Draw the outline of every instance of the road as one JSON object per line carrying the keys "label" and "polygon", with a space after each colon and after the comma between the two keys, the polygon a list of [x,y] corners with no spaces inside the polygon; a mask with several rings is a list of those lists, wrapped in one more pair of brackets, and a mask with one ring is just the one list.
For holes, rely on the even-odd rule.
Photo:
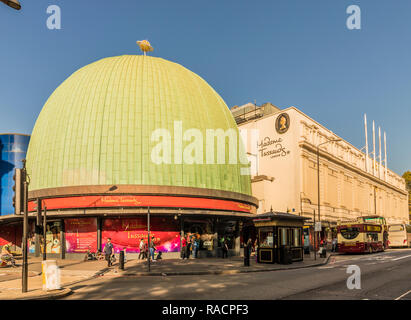
{"label": "road", "polygon": [[[141,277],[102,277],[81,283],[70,288],[75,292],[65,299],[135,299],[139,300],[152,299],[179,299],[183,300],[218,299],[238,300],[247,299],[308,299],[354,299],[358,300],[367,299],[411,300],[411,249],[391,250],[383,253],[359,255],[344,255],[332,257],[330,263],[325,266],[302,269],[268,272],[248,273],[229,275],[176,276],[164,277],[151,276]],[[347,278],[352,275],[347,273],[348,265],[357,265],[361,271],[361,289],[347,289]]]}

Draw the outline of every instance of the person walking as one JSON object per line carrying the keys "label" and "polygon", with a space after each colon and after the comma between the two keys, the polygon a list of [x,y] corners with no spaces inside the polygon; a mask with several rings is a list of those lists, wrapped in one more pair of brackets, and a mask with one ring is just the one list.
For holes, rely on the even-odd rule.
{"label": "person walking", "polygon": [[112,263],[111,262],[111,258],[113,254],[114,256],[114,247],[112,243],[111,242],[111,238],[107,238],[107,240],[104,249],[105,259],[107,262],[108,263],[108,267],[111,267]]}
{"label": "person walking", "polygon": [[153,236],[150,242],[150,252],[151,260],[154,261],[155,261],[154,256],[156,248],[155,245],[154,236]]}
{"label": "person walking", "polygon": [[147,259],[146,250],[146,245],[143,238],[141,238],[139,246],[140,252],[138,258],[140,260],[142,256],[143,261],[146,257]]}
{"label": "person walking", "polygon": [[228,247],[227,240],[224,240],[222,247],[222,257],[225,258],[225,257],[228,258]]}

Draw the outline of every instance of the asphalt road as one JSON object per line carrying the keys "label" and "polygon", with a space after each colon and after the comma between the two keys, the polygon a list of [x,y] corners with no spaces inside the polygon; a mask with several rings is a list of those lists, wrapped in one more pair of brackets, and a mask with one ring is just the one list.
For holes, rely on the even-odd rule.
{"label": "asphalt road", "polygon": [[[155,276],[137,277],[102,277],[70,287],[75,292],[65,299],[134,299],[138,300],[155,299],[179,299],[183,300],[218,299],[238,300],[247,299],[302,299],[306,300],[317,299],[390,299],[411,300],[411,249],[389,251],[382,253],[358,255],[345,255],[332,257],[330,263],[325,266],[302,269],[229,275],[181,276],[159,277]],[[347,289],[347,279],[352,275],[346,272],[349,265],[357,265],[361,272],[361,289]]]}

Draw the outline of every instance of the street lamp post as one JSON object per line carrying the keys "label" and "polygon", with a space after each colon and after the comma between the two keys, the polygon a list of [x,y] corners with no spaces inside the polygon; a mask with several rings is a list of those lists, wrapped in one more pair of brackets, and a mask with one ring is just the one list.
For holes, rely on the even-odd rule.
{"label": "street lamp post", "polygon": [[147,222],[148,240],[148,255],[147,259],[148,265],[148,271],[150,272],[151,267],[150,264],[151,243],[150,236],[150,207],[148,207],[147,216]]}
{"label": "street lamp post", "polygon": [[[318,197],[318,222],[321,223],[320,210],[320,174],[319,151],[319,147],[322,145],[332,142],[338,142],[342,140],[343,139],[332,139],[319,144],[318,146],[317,144],[317,179]],[[315,248],[317,245],[317,243],[315,243]],[[316,250],[315,252],[315,259],[316,257]],[[315,227],[314,225],[314,229],[315,231]],[[316,241],[316,238],[315,239]]]}
{"label": "street lamp post", "polygon": [[23,258],[22,269],[22,292],[25,293],[28,291],[28,233],[28,205],[27,207],[28,201],[28,177],[26,169],[26,159],[22,160],[23,164],[22,173],[23,186],[23,190],[24,208],[23,206],[24,213],[23,222],[22,253]]}
{"label": "street lamp post", "polygon": [[21,6],[18,0],[0,0],[2,2],[12,8],[16,10],[20,10],[21,8]]}

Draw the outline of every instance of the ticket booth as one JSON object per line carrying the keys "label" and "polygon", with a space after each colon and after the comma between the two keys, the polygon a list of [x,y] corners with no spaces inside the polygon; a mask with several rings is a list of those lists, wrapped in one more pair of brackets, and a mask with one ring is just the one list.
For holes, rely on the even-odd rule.
{"label": "ticket booth", "polygon": [[269,213],[259,214],[257,218],[253,219],[254,224],[257,231],[257,263],[283,263],[285,256],[285,252],[289,252],[291,257],[291,262],[302,261],[304,256],[304,246],[303,229],[304,221],[310,219],[293,214],[277,212],[267,212]]}

